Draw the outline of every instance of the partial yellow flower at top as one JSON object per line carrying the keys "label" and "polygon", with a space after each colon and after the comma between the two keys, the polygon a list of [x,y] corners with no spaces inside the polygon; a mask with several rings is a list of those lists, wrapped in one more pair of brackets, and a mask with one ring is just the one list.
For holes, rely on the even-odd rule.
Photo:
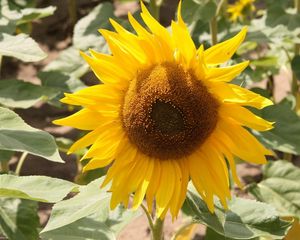
{"label": "partial yellow flower at top", "polygon": [[103,84],[92,86],[72,94],[66,94],[61,101],[68,104],[82,106],[83,109],[68,117],[54,121],[54,123],[91,131],[72,145],[70,153],[91,145],[83,159],[90,159],[89,163],[84,167],[84,171],[110,166],[103,187],[111,181],[111,209],[122,203],[128,207],[130,196],[133,196],[132,208],[138,208],[145,196],[150,213],[155,199],[157,215],[163,219],[168,210],[176,217],[185,199],[189,180],[191,180],[210,210],[214,211],[213,197],[217,196],[225,207],[231,196],[229,188],[229,175],[225,157],[228,161],[235,182],[240,185],[233,157],[238,157],[252,163],[261,164],[266,162],[265,155],[273,154],[260,144],[244,127],[252,128],[259,131],[265,131],[272,128],[272,123],[255,115],[243,106],[250,106],[260,109],[273,104],[270,100],[229,82],[248,66],[248,61],[225,67],[217,67],[222,63],[228,61],[245,38],[247,31],[245,27],[235,36],[206,50],[201,45],[197,50],[181,15],[181,4],[178,6],[178,20],[171,23],[172,34],[152,17],[145,6],[141,3],[142,10],[141,17],[149,29],[146,29],[136,21],[129,12],[128,17],[136,34],[129,32],[112,19],[110,20],[116,32],[102,29],[101,33],[108,43],[112,54],[104,54],[91,50],[91,56],[82,53],[83,57]]}
{"label": "partial yellow flower at top", "polygon": [[253,3],[256,1],[254,0],[238,0],[233,4],[229,4],[227,10],[227,11],[230,15],[230,19],[232,22],[236,22],[238,19],[243,20],[244,20],[245,16],[250,12],[254,12],[255,11],[255,7]]}

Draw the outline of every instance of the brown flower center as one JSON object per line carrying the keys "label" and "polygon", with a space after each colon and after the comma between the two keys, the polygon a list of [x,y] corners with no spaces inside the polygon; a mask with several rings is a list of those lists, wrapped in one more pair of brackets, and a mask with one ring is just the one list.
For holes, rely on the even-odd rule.
{"label": "brown flower center", "polygon": [[214,129],[217,123],[219,103],[211,94],[203,83],[197,79],[191,71],[187,71],[177,64],[171,63],[166,63],[157,65],[142,71],[137,74],[136,78],[132,80],[126,93],[121,111],[121,116],[124,128],[130,140],[140,151],[149,156],[163,160],[166,159],[177,159],[189,155],[207,139]]}

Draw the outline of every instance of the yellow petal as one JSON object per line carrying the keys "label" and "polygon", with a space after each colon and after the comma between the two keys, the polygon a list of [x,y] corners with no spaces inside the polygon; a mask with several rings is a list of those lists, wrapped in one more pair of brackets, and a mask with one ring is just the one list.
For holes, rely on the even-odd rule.
{"label": "yellow petal", "polygon": [[207,172],[203,171],[203,169],[199,167],[201,160],[203,161],[197,151],[193,154],[188,157],[188,163],[191,180],[192,180],[193,184],[202,198],[206,203],[210,211],[210,212],[214,212],[213,192],[213,188],[211,185],[211,181],[208,180],[207,176]]}
{"label": "yellow petal", "polygon": [[201,148],[201,152],[205,161],[201,161],[201,166],[206,166],[206,170],[207,172],[210,176],[211,182],[215,190],[215,194],[222,200],[220,201],[226,202],[226,197],[230,198],[229,183],[229,179],[227,166],[223,157],[221,153],[217,151],[215,147],[212,144],[210,140],[204,144]]}
{"label": "yellow petal", "polygon": [[141,0],[141,5],[142,11],[141,16],[143,20],[151,31],[155,36],[156,40],[161,47],[160,48],[160,52],[165,61],[172,61],[173,59],[173,43],[170,34],[167,30],[167,29],[162,26],[155,18],[153,18]]}
{"label": "yellow petal", "polygon": [[[132,165],[133,164],[137,153],[137,149],[134,147],[132,147],[129,145],[126,150],[127,151],[124,151],[122,155],[116,156],[114,164],[110,168],[107,173],[106,177],[101,186],[101,187],[105,187],[113,178],[115,182],[117,179],[118,181],[118,173],[119,175],[122,171],[126,173],[126,170],[130,169]],[[117,164],[121,162],[123,164]]]}
{"label": "yellow petal", "polygon": [[105,167],[111,163],[114,159],[113,157],[104,159],[98,158],[94,158],[87,163],[83,168],[83,172],[85,172],[91,170]]}
{"label": "yellow petal", "polygon": [[118,115],[121,103],[121,99],[120,101],[111,101],[107,99],[103,98],[103,99],[97,97],[95,98],[91,96],[81,95],[77,93],[78,94],[69,94],[65,93],[65,98],[62,99],[61,102],[68,103],[72,103],[72,105],[76,105],[85,107],[96,112],[102,113],[102,116],[104,113],[108,113],[108,115],[115,116],[117,117]]}
{"label": "yellow petal", "polygon": [[[87,109],[83,109],[73,114],[64,118],[52,121],[54,122],[52,123],[59,125],[68,126],[83,130],[93,130],[97,128],[104,119],[103,118],[99,113]],[[85,120],[89,119],[89,121]]]}
{"label": "yellow petal", "polygon": [[193,239],[193,235],[194,236],[198,226],[198,224],[194,223],[190,223],[192,224],[189,224],[183,227],[183,229],[180,229],[176,234],[176,238],[175,236],[174,240],[189,240]]}
{"label": "yellow petal", "polygon": [[160,217],[167,208],[168,210],[169,203],[173,195],[173,193],[175,186],[175,180],[176,176],[175,175],[173,163],[169,160],[166,160],[161,162],[161,171],[160,184],[159,184],[156,196],[156,202],[157,206],[156,213],[157,211],[157,216]]}
{"label": "yellow petal", "polygon": [[[131,62],[129,57],[127,55],[126,57],[127,61],[126,62],[126,68],[124,68],[124,63],[123,59],[117,56],[110,55],[98,52],[92,49],[89,49],[89,52],[93,58],[99,61],[109,62],[113,65],[110,66],[115,66],[115,69],[120,68],[122,68],[121,69],[120,73],[127,78],[128,78],[132,77],[135,73],[135,65]],[[124,75],[121,73],[125,73]],[[116,86],[111,86],[114,87]]]}
{"label": "yellow petal", "polygon": [[231,66],[219,68],[208,68],[208,70],[206,74],[206,80],[216,82],[214,81],[228,82],[232,80],[237,76],[249,65],[249,61],[247,61]]}
{"label": "yellow petal", "polygon": [[236,124],[235,124],[228,120],[226,121],[223,120],[218,122],[217,128],[221,131],[217,133],[220,137],[220,141],[232,151],[234,155],[235,155],[246,161],[258,164],[262,164],[266,163],[265,155],[274,155],[271,151],[267,149],[252,135],[246,130],[242,127]]}
{"label": "yellow petal", "polygon": [[128,83],[132,76],[130,75],[126,72],[122,70],[122,67],[116,65],[109,61],[100,60],[89,56],[83,52],[80,52],[81,55],[89,65],[95,74],[102,82],[106,84],[111,84],[115,86],[113,87],[120,88],[126,88],[128,84]]}
{"label": "yellow petal", "polygon": [[235,161],[230,149],[229,149],[219,141],[218,140],[219,136],[215,134],[212,134],[213,143],[220,152],[222,152],[228,161],[231,171],[234,182],[236,183],[239,188],[243,188],[243,185],[240,180],[237,174]]}
{"label": "yellow petal", "polygon": [[186,165],[188,164],[186,164],[188,160],[184,158],[179,161],[179,165],[181,169],[182,176],[181,183],[181,189],[178,203],[176,207],[176,210],[177,208],[178,212],[176,212],[175,216],[177,216],[179,211],[181,208],[185,200],[186,196],[187,188],[189,180],[189,174],[188,167]]}
{"label": "yellow petal", "polygon": [[113,42],[119,49],[123,49],[126,54],[126,56],[130,55],[138,61],[138,63],[142,64],[146,64],[147,60],[147,57],[143,50],[142,46],[140,46],[140,42],[136,39],[130,39],[123,37],[117,33],[102,29],[99,31],[107,41],[108,42]]}
{"label": "yellow petal", "polygon": [[273,102],[267,98],[264,97],[251,91],[233,84],[228,84],[233,91],[235,95],[229,95],[224,97],[225,102],[230,102],[240,104],[244,106],[249,106],[261,109],[268,106],[273,105]]}
{"label": "yellow petal", "polygon": [[[182,26],[175,22],[172,22],[171,26],[172,28],[172,36],[174,40],[175,45],[178,52],[176,54],[178,59],[176,60],[179,62],[186,65],[186,67],[189,67],[192,60],[196,55],[196,49],[193,41],[191,38],[187,28],[182,27]],[[185,42],[184,43],[184,44],[181,43]]]}
{"label": "yellow petal", "polygon": [[181,2],[180,0],[178,7],[177,15],[178,21],[176,22],[172,21],[171,25],[172,29],[172,37],[174,41],[175,46],[178,52],[177,55],[178,59],[181,64],[185,63],[188,68],[192,59],[196,57],[196,50],[195,45],[191,37],[188,29],[183,20],[181,16]]}
{"label": "yellow petal", "polygon": [[68,154],[73,153],[78,150],[88,146],[94,143],[103,131],[109,127],[113,126],[114,122],[110,121],[107,122],[103,121],[96,129],[88,133],[77,141],[73,143],[68,152]]}
{"label": "yellow petal", "polygon": [[[153,174],[154,164],[154,160],[152,159],[149,160],[149,165],[146,173],[145,174],[144,178],[138,189],[138,190],[135,194],[133,202],[133,209],[137,209],[139,207],[143,200],[149,185],[151,178]],[[155,172],[154,174],[156,174]]]}
{"label": "yellow petal", "polygon": [[[125,204],[129,204],[128,203],[129,194],[125,191],[123,191],[124,184],[126,183],[126,179],[128,176],[128,172],[132,169],[136,162],[135,161],[130,164],[126,165],[120,172],[120,169],[116,170],[114,163],[113,165],[109,170],[105,179],[101,187],[105,186],[112,178],[112,185],[110,189],[112,193],[112,195],[110,203],[110,208],[113,209],[121,202],[125,202]],[[115,174],[111,177],[110,174]]]}
{"label": "yellow petal", "polygon": [[67,104],[74,105],[80,105],[80,101],[79,104],[77,101],[73,101],[72,102],[73,98],[69,98],[69,96],[78,96],[82,98],[86,98],[94,101],[103,102],[103,101],[111,103],[117,103],[115,104],[121,103],[121,99],[122,93],[120,90],[118,90],[112,86],[110,86],[103,84],[99,84],[97,85],[91,86],[80,90],[72,94],[65,93],[65,98],[61,99],[60,101]]}
{"label": "yellow petal", "polygon": [[173,220],[177,217],[179,210],[178,206],[180,199],[182,188],[181,190],[182,184],[182,174],[181,169],[176,161],[176,159],[173,163],[175,176],[175,187],[172,198],[172,201],[170,201],[170,210],[172,217]]}
{"label": "yellow petal", "polygon": [[219,111],[220,115],[224,118],[229,117],[233,119],[242,125],[259,131],[265,131],[269,130],[273,128],[272,124],[274,124],[274,122],[270,122],[263,119],[257,116],[245,108],[234,104],[223,104],[220,109]]}
{"label": "yellow petal", "polygon": [[245,38],[247,31],[247,27],[243,27],[241,31],[235,36],[231,38],[230,39],[215,45],[204,51],[204,58],[207,64],[209,64],[213,65],[223,63],[227,61],[231,58]]}
{"label": "yellow petal", "polygon": [[99,136],[96,141],[84,155],[81,159],[93,158],[94,157],[109,158],[116,155],[116,151],[121,141],[122,137],[124,137],[124,133],[120,126],[118,126],[114,127],[108,128],[101,133],[100,132]]}
{"label": "yellow petal", "polygon": [[130,172],[128,172],[128,178],[127,176],[126,187],[122,190],[130,193],[135,192],[140,184],[141,184],[147,173],[148,168],[151,164],[149,158],[138,152],[136,156],[136,161],[135,159],[136,164]]}
{"label": "yellow petal", "polygon": [[150,62],[153,64],[158,64],[166,61],[166,56],[163,55],[164,50],[160,44],[158,37],[150,33],[139,24],[133,17],[129,12],[128,14],[129,20],[132,26],[139,36],[140,38],[141,43],[143,46],[143,48],[146,53],[148,57]]}
{"label": "yellow petal", "polygon": [[147,204],[148,208],[148,210],[150,213],[152,212],[154,197],[157,191],[158,187],[160,183],[161,175],[161,166],[160,161],[155,159],[154,162],[154,168],[153,173],[151,178],[150,183],[147,190],[146,197]]}
{"label": "yellow petal", "polygon": [[150,33],[137,21],[136,20],[129,11],[128,13],[128,17],[129,21],[133,28],[139,36],[146,38],[150,36]]}

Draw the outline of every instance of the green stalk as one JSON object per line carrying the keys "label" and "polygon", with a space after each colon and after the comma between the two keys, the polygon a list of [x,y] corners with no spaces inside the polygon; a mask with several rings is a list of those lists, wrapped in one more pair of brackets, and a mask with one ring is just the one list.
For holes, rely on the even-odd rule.
{"label": "green stalk", "polygon": [[211,20],[210,23],[210,29],[212,44],[213,45],[217,44],[217,20],[215,15]]}
{"label": "green stalk", "polygon": [[28,154],[28,152],[23,152],[18,162],[15,172],[16,175],[20,175],[21,170],[25,160]]}
{"label": "green stalk", "polygon": [[0,78],[1,76],[1,69],[3,57],[0,53]]}
{"label": "green stalk", "polygon": [[160,15],[160,7],[162,3],[162,1],[154,0],[150,0],[149,6],[150,4],[150,10],[153,17],[158,21],[159,21]]}
{"label": "green stalk", "polygon": [[217,44],[218,41],[217,38],[218,29],[217,24],[217,17],[220,13],[223,5],[228,3],[227,2],[226,0],[221,0],[218,5],[217,8],[215,16],[210,20],[210,24],[209,22],[211,36],[212,44],[213,45]]}
{"label": "green stalk", "polygon": [[148,221],[151,232],[155,231],[154,230],[154,226],[152,218],[146,207],[142,204],[141,205],[141,206],[145,213]]}
{"label": "green stalk", "polygon": [[68,0],[68,6],[69,18],[70,16],[72,26],[75,26],[77,19],[77,7],[76,0]]}
{"label": "green stalk", "polygon": [[[291,89],[292,93],[296,100],[297,102],[297,96],[299,88],[298,82],[295,74],[293,72],[292,80]],[[300,44],[295,43],[294,50],[294,52],[295,56],[300,54]],[[299,13],[300,15],[300,0],[296,0],[295,3],[295,7],[298,15]],[[298,105],[298,101],[296,105],[297,107]],[[296,108],[295,106],[295,110],[297,110]]]}
{"label": "green stalk", "polygon": [[146,207],[142,204],[141,205],[141,206],[146,215],[149,225],[151,233],[151,240],[163,240],[164,238],[163,234],[163,230],[164,220],[162,220],[159,218],[156,219],[154,223],[152,216],[148,211]]}
{"label": "green stalk", "polygon": [[152,233],[152,240],[162,240],[164,239],[163,232],[164,220],[162,220],[159,218],[157,218],[154,224],[154,227]]}

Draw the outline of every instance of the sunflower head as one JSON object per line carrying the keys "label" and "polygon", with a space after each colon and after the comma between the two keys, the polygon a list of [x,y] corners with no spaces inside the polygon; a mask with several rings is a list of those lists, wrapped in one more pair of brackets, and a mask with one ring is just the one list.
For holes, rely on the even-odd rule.
{"label": "sunflower head", "polygon": [[218,196],[225,208],[230,197],[228,163],[236,183],[240,185],[235,169],[234,155],[251,163],[266,163],[265,155],[272,153],[263,147],[244,127],[252,128],[259,131],[265,131],[272,128],[272,124],[249,111],[245,106],[250,106],[260,109],[273,103],[267,99],[229,82],[247,67],[248,61],[229,66],[222,64],[229,60],[244,39],[247,31],[245,27],[235,36],[206,50],[201,46],[197,49],[189,34],[188,29],[181,16],[180,3],[178,8],[177,21],[172,22],[171,33],[152,17],[142,2],[141,16],[148,29],[138,23],[129,12],[128,18],[136,34],[129,32],[112,19],[111,22],[116,31],[100,30],[111,50],[111,54],[103,54],[91,50],[89,55],[82,53],[82,55],[102,83],[65,96],[61,102],[84,107],[80,111],[68,117],[55,121],[56,124],[65,125],[91,131],[72,145],[70,152],[89,146],[91,146],[82,159],[91,159],[85,167],[85,171],[110,165],[104,184],[111,182],[111,208],[115,208],[120,202],[127,206],[132,195],[132,207],[137,208],[145,198],[151,213],[154,200],[157,215],[162,219],[169,210],[176,217],[186,197],[187,186],[190,179],[210,210],[214,211],[213,197]]}

